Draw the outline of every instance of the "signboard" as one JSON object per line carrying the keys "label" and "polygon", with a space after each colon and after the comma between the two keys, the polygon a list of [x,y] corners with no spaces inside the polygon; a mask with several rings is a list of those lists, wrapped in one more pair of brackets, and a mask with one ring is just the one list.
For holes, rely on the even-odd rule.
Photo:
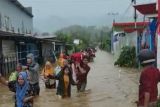
{"label": "signboard", "polygon": [[80,40],[79,39],[75,39],[73,42],[74,44],[79,45],[80,44]]}

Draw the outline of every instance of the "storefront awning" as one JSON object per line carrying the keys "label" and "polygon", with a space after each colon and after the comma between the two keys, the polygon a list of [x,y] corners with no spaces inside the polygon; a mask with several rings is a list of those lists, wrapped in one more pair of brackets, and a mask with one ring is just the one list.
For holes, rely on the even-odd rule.
{"label": "storefront awning", "polygon": [[127,22],[123,23],[113,23],[113,27],[134,27],[136,23],[136,26],[146,26],[150,23],[148,22]]}
{"label": "storefront awning", "polygon": [[[113,26],[114,30],[123,31],[127,33],[130,33],[135,31],[142,32],[146,27],[147,26],[149,25],[149,22],[135,22],[137,23],[133,22],[129,22],[125,23],[113,23]],[[136,25],[136,29],[135,27]]]}
{"label": "storefront awning", "polygon": [[146,15],[153,15],[158,13],[156,9],[156,3],[150,3],[148,4],[144,4],[136,5],[133,7],[141,13],[141,14]]}

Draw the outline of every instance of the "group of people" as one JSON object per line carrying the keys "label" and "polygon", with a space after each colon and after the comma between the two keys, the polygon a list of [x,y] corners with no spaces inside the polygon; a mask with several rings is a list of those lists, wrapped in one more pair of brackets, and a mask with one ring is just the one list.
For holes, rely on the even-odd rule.
{"label": "group of people", "polygon": [[32,107],[33,105],[33,100],[35,96],[39,95],[40,91],[39,80],[39,65],[35,60],[34,55],[31,53],[27,55],[27,65],[22,67],[23,66],[19,63],[17,64],[16,69],[14,72],[12,72],[10,76],[8,82],[0,73],[0,79],[2,83],[9,87],[9,90],[15,93],[14,95],[15,101],[15,107]]}
{"label": "group of people", "polygon": [[[41,74],[40,72],[40,68],[39,64],[35,61],[34,55],[31,53],[27,55],[27,65],[25,66],[20,65],[22,64],[17,64],[16,70],[13,72],[11,74],[8,81],[0,74],[0,82],[9,87],[10,91],[14,92],[15,103],[15,107],[33,107],[33,102],[34,98],[40,94],[39,78],[41,77],[45,84],[46,88],[54,88],[58,91],[56,93],[59,98],[67,98],[71,97],[71,85],[73,85],[77,86],[77,92],[84,92],[86,88],[87,82],[87,76],[90,70],[90,68],[88,65],[88,54],[84,51],[76,53],[75,53],[71,55],[68,57],[61,53],[58,59],[55,63],[51,63],[51,61],[47,60],[44,67],[43,68]],[[158,97],[158,88],[157,86],[160,81],[160,71],[154,66],[155,60],[156,62],[155,58],[151,58],[147,59],[144,57],[145,55],[148,57],[150,53],[144,52],[143,51],[142,59],[144,59],[140,61],[143,67],[140,78],[139,85],[139,98],[137,103],[137,107],[159,107],[157,103]],[[149,50],[144,50],[147,51]]]}
{"label": "group of people", "polygon": [[90,72],[90,68],[88,65],[88,57],[83,54],[83,51],[81,54],[82,57],[72,58],[67,56],[67,57],[63,54],[61,53],[58,59],[55,63],[51,63],[51,61],[47,60],[44,67],[41,72],[39,64],[35,61],[34,55],[31,53],[27,55],[27,64],[25,67],[18,63],[15,72],[12,72],[7,82],[0,73],[0,79],[2,83],[8,86],[10,91],[14,92],[15,102],[15,107],[33,107],[33,99],[37,96],[39,96],[40,92],[39,80],[41,77],[44,81],[46,88],[56,88],[57,90],[56,94],[57,94],[59,98],[64,98],[71,97],[71,85],[73,85],[77,86],[77,92],[84,92],[86,87],[87,81],[87,77],[89,70]]}
{"label": "group of people", "polygon": [[59,58],[58,59],[56,63],[52,64],[51,63],[50,61],[47,61],[42,71],[42,74],[41,74],[45,81],[45,84],[46,88],[57,88],[57,94],[59,97],[60,98],[70,97],[71,95],[71,85],[73,85],[77,86],[77,92],[84,92],[86,87],[87,81],[87,77],[89,70],[90,72],[90,68],[88,65],[88,58],[85,54],[84,52],[77,52],[79,53],[75,53],[69,56],[65,56],[65,55],[61,53]]}

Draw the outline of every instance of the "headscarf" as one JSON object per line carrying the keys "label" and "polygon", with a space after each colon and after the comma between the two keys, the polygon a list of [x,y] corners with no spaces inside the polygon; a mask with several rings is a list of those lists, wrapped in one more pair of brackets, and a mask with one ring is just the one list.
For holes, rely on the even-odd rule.
{"label": "headscarf", "polygon": [[18,84],[20,83],[17,82],[16,87],[16,103],[17,107],[23,107],[23,103],[24,105],[23,100],[24,99],[27,89],[28,91],[29,85],[29,83],[27,79],[28,76],[26,72],[20,72],[18,77],[21,76],[22,76],[23,80],[24,80],[24,84],[22,86]]}
{"label": "headscarf", "polygon": [[31,66],[33,66],[36,62],[35,63],[35,58],[33,54],[31,53],[30,52],[27,56],[28,59],[29,57],[32,61]]}
{"label": "headscarf", "polygon": [[[51,62],[47,61],[44,68],[42,74],[43,72],[43,75],[47,76],[55,74],[54,73],[53,64],[52,66]],[[47,66],[51,66],[49,68],[45,67]]]}

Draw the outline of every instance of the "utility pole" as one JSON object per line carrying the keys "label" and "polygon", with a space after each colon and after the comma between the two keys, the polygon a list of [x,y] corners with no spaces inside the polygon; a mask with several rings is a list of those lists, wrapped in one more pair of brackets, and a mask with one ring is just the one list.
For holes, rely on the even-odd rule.
{"label": "utility pole", "polygon": [[[135,30],[137,27],[136,23],[137,21],[137,13],[135,8],[134,11],[134,18],[135,26]],[[136,5],[136,0],[131,0],[131,2],[134,4],[132,5]]]}
{"label": "utility pole", "polygon": [[[118,12],[112,12],[108,13],[109,16],[113,16],[113,22],[111,23],[115,23],[116,22],[115,18],[116,20],[116,16],[120,15],[119,14]],[[113,50],[113,40],[114,42],[113,37],[114,39],[113,34],[114,34],[113,27],[112,28],[111,41],[111,49],[112,53],[114,53]]]}

